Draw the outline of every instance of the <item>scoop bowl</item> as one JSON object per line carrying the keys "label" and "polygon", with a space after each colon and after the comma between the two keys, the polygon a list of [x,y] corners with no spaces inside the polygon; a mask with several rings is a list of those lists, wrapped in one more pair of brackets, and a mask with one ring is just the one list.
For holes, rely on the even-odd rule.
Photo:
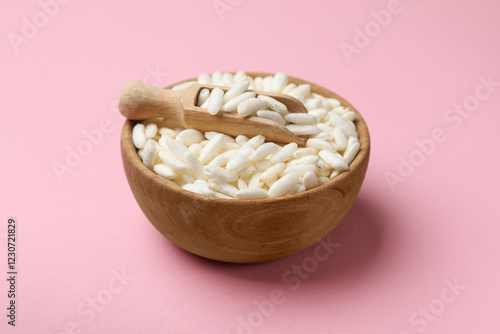
{"label": "scoop bowl", "polygon": [[[312,91],[328,98],[334,98],[356,113],[355,124],[359,135],[360,149],[355,159],[349,166],[349,170],[339,175],[333,180],[313,189],[294,195],[274,199],[248,200],[209,198],[171,185],[146,167],[140,159],[132,142],[132,131],[135,121],[127,120],[123,127],[121,137],[121,155],[126,176],[134,197],[147,218],[158,231],[175,244],[189,252],[207,258],[220,261],[238,263],[255,263],[269,261],[299,252],[319,241],[334,229],[348,212],[361,188],[368,166],[370,150],[370,140],[367,126],[359,112],[346,100],[329,90],[318,85],[299,79],[290,77],[289,82],[300,84],[309,83]],[[246,72],[253,77],[271,75],[266,73]]]}

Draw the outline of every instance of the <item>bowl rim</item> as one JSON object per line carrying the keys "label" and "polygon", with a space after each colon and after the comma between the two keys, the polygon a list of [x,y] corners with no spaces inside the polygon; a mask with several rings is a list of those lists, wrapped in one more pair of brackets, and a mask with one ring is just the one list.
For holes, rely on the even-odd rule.
{"label": "bowl rim", "polygon": [[[300,200],[321,192],[340,183],[358,170],[369,157],[370,149],[370,138],[368,128],[362,116],[356,108],[341,96],[334,92],[320,85],[295,77],[289,76],[291,81],[295,81],[301,84],[311,84],[311,92],[315,93],[319,90],[328,92],[331,96],[324,96],[327,98],[334,98],[340,101],[343,106],[347,106],[352,111],[356,113],[356,118],[354,122],[359,136],[360,149],[356,157],[351,163],[348,170],[340,174],[332,180],[316,187],[297,194],[274,198],[258,199],[230,199],[206,196],[183,189],[178,186],[174,186],[145,166],[138,156],[137,150],[133,144],[132,135],[133,126],[140,121],[125,120],[121,134],[121,143],[123,159],[127,159],[143,174],[145,178],[163,188],[174,191],[197,200],[208,201],[218,203],[239,205],[254,204],[267,204],[293,200]],[[244,72],[248,75],[254,78],[258,76],[264,77],[275,74],[263,72]],[[196,81],[198,78],[192,78],[167,85],[164,89],[170,88],[178,84],[189,81]]]}

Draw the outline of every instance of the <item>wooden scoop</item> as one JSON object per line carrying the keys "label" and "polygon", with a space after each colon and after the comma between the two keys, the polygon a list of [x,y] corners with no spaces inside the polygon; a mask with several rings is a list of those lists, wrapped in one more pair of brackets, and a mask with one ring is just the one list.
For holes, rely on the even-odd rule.
{"label": "wooden scoop", "polygon": [[[220,112],[216,115],[209,114],[208,110],[196,106],[198,95],[202,88],[219,88],[225,92],[231,88],[212,85],[200,84],[193,84],[184,89],[176,91],[158,88],[139,81],[129,81],[123,86],[119,103],[119,109],[122,115],[131,120],[142,120],[160,117],[168,119],[171,125],[194,129],[204,132],[215,131],[233,136],[244,135],[251,137],[258,135],[263,135],[267,141],[286,143],[294,142],[303,146],[306,140],[297,136],[283,126],[268,119],[257,117],[243,117],[235,113]],[[307,112],[304,106],[299,100],[284,94],[271,93],[252,90],[247,90],[254,92],[258,95],[267,95],[283,103],[291,113],[303,113]]]}

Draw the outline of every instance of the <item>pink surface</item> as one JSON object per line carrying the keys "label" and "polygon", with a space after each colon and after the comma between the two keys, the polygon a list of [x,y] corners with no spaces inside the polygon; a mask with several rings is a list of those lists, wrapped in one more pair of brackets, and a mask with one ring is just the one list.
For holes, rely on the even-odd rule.
{"label": "pink surface", "polygon": [[[73,1],[58,6],[45,6],[52,16],[43,15],[38,0],[8,3],[9,9],[1,11],[0,102],[3,118],[0,134],[2,145],[0,256],[1,278],[7,272],[6,229],[8,216],[17,218],[18,254],[17,311],[16,328],[7,325],[7,281],[0,279],[0,333],[280,333],[500,333],[498,320],[500,259],[499,229],[498,133],[500,93],[498,1],[401,1],[399,7],[391,1],[267,1],[259,0],[104,2]],[[128,80],[143,80],[160,86],[215,70],[232,71],[240,69],[288,73],[323,85],[343,95],[359,109],[369,125],[373,147],[369,170],[358,200],[340,226],[322,242],[334,242],[334,251],[314,268],[314,247],[283,259],[259,265],[232,265],[205,260],[178,249],[154,229],[141,212],[130,191],[123,172],[119,152],[119,132],[123,121],[115,107],[121,85]],[[79,148],[89,152],[59,179],[53,168],[54,162],[64,164],[68,151]],[[104,127],[103,138],[90,147],[84,147],[85,133]],[[372,13],[389,7],[395,14],[378,15],[384,26],[377,24]],[[22,17],[33,23],[33,15],[41,27],[30,31]],[[371,37],[363,38],[357,29],[368,29]],[[425,141],[426,156],[414,141]],[[299,266],[308,268],[311,273],[294,273]],[[449,108],[466,103],[462,113]]]}

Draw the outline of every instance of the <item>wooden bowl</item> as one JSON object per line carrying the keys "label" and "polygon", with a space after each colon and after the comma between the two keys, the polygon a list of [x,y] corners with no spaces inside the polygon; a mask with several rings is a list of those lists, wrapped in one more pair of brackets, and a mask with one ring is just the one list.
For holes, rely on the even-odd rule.
{"label": "wooden bowl", "polygon": [[[122,129],[121,142],[121,155],[126,176],[132,191],[142,211],[157,230],[178,246],[190,252],[203,257],[220,261],[239,263],[256,263],[280,258],[300,251],[312,245],[324,237],[336,227],[346,214],[354,202],[363,182],[369,161],[370,141],[367,127],[362,117],[353,106],[341,97],[323,87],[296,78],[290,77],[289,81],[297,84],[310,83],[312,92],[337,99],[356,113],[355,123],[359,134],[360,150],[348,170],[326,184],[298,194],[281,198],[257,200],[236,200],[211,198],[187,191],[169,184],[145,166],[139,158],[132,140],[132,129],[136,122],[126,121]],[[270,75],[266,73],[247,73],[253,77]]]}

